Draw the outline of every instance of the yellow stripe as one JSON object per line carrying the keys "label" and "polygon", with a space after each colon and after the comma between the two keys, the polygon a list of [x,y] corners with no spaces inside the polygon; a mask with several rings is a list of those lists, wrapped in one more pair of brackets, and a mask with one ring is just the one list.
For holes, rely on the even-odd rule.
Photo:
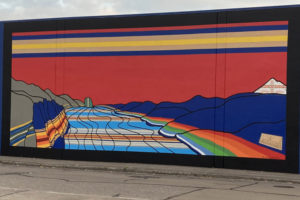
{"label": "yellow stripe", "polygon": [[29,135],[25,138],[12,145],[12,146],[16,146],[22,142],[26,139],[30,137],[35,136],[35,134],[30,134],[32,135]]}
{"label": "yellow stripe", "polygon": [[205,49],[228,48],[240,48],[263,47],[286,47],[287,45],[287,41],[273,41],[269,42],[254,42],[232,43],[204,44],[188,45],[156,46],[142,46],[120,47],[100,47],[78,48],[74,48],[52,49],[16,49],[12,51],[13,54],[26,53],[45,53],[68,52],[94,52],[117,51],[144,51],[167,50],[198,49]]}
{"label": "yellow stripe", "polygon": [[20,125],[14,127],[9,130],[12,131],[23,126],[27,125],[33,121],[31,120],[29,121],[24,123]]}
{"label": "yellow stripe", "polygon": [[63,107],[66,108],[71,108],[73,106],[69,104],[64,104]]}
{"label": "yellow stripe", "polygon": [[153,46],[176,45],[180,45],[203,44],[226,43],[233,43],[254,42],[258,42],[281,41],[287,41],[287,35],[279,35],[275,36],[270,36],[248,37],[231,37],[217,38],[195,39],[169,40],[163,40],[141,41],[128,41],[106,42],[98,42],[76,43],[57,43],[35,44],[14,44],[12,49],[31,49],[54,48],[75,48],[98,47],[110,47],[133,46]]}
{"label": "yellow stripe", "polygon": [[18,142],[12,145],[12,146],[16,146],[25,140],[26,139],[23,139]]}
{"label": "yellow stripe", "polygon": [[48,143],[46,144],[37,144],[37,148],[50,148],[50,144]]}
{"label": "yellow stripe", "polygon": [[22,40],[13,40],[11,44],[45,44],[52,43],[56,44],[63,43],[85,43],[89,42],[93,43],[98,42],[110,42],[133,41],[148,41],[169,40],[190,39],[194,39],[198,38],[199,39],[214,38],[237,37],[252,37],[271,36],[288,35],[288,30],[280,30],[278,31],[259,31],[237,32],[214,33],[189,34],[168,35],[150,36],[141,36],[111,37],[99,37],[77,38],[66,38],[44,39]]}

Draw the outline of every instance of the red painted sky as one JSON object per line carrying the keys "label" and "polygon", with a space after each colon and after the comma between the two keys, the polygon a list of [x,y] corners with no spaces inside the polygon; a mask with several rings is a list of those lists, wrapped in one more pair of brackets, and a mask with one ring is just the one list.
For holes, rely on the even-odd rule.
{"label": "red painted sky", "polygon": [[56,94],[68,94],[73,98],[82,100],[86,97],[91,97],[95,104],[108,104],[125,103],[133,101],[144,101],[149,100],[157,103],[163,101],[181,102],[187,100],[196,95],[201,95],[205,97],[227,97],[237,93],[252,92],[269,80],[270,78],[274,78],[286,84],[286,53],[242,53],[238,54],[217,54],[153,56],[127,56],[85,57],[43,58],[14,58],[12,64],[12,74],[13,78],[38,85],[43,89],[49,88]]}

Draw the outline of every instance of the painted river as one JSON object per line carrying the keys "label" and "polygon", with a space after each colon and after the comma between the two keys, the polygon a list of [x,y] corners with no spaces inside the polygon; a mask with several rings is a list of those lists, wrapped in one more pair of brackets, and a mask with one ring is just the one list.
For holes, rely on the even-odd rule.
{"label": "painted river", "polygon": [[70,127],[65,137],[65,149],[86,150],[113,151],[147,152],[158,153],[194,154],[197,154],[186,145],[175,138],[169,138],[161,136],[159,133],[161,126],[148,124],[140,118],[123,114],[116,113],[116,110],[110,107],[100,106],[92,108],[80,107],[67,109],[66,112]]}

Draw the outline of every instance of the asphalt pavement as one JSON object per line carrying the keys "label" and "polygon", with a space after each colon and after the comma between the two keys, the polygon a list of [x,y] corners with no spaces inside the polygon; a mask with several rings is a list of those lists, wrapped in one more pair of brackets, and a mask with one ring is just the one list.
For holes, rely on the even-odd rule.
{"label": "asphalt pavement", "polygon": [[93,162],[81,161],[72,161],[34,158],[14,157],[0,156],[0,200],[34,200],[38,199],[49,200],[75,200],[80,199],[95,200],[106,200],[128,199],[132,200],[153,199],[169,200],[182,199],[201,199],[210,200],[219,199],[226,200],[228,199],[233,200],[237,199],[250,200],[254,199],[273,200],[300,199],[300,174],[294,174],[243,170],[222,169],[182,166],[132,163]]}

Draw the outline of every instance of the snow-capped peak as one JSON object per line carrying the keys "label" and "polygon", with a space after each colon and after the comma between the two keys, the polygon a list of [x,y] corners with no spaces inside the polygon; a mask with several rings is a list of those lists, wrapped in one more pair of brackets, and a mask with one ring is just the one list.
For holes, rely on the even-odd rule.
{"label": "snow-capped peak", "polygon": [[272,94],[286,94],[286,84],[285,86],[282,82],[275,80],[277,79],[272,78],[261,87],[257,89],[254,93]]}

